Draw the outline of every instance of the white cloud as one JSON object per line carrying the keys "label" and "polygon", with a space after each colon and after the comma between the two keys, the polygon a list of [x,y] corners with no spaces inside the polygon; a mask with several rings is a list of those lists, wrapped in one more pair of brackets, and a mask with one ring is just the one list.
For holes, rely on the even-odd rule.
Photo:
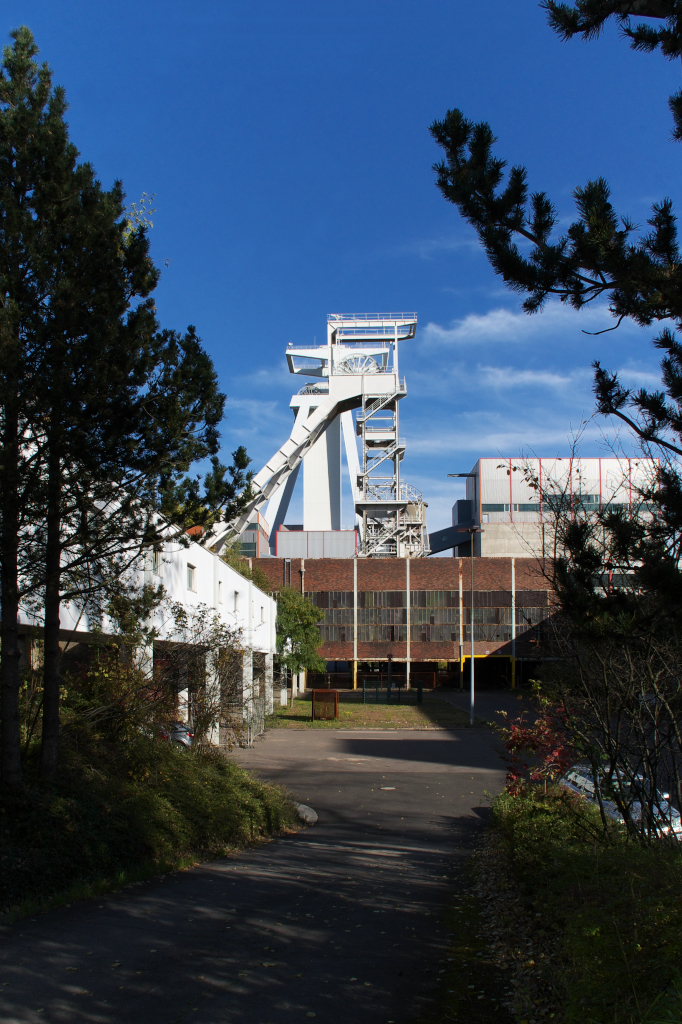
{"label": "white cloud", "polygon": [[250,374],[230,378],[230,392],[243,394],[252,391],[274,388],[290,387],[292,392],[296,389],[295,384],[296,378],[290,374],[286,363],[282,360],[272,367],[260,369]]}
{"label": "white cloud", "polygon": [[478,366],[478,373],[482,385],[498,389],[505,388],[517,388],[524,387],[562,389],[569,386],[574,388],[582,385],[591,379],[591,371],[587,369],[574,370],[563,374],[546,370],[518,370],[514,367]]}
{"label": "white cloud", "polygon": [[[515,456],[532,449],[545,458],[569,451],[571,426],[563,415],[552,424],[546,420],[536,423],[531,422],[512,428],[508,418],[500,417],[498,422],[487,427],[484,421],[450,431],[434,431],[434,435],[424,436],[407,435],[407,446],[406,467],[410,455],[435,456],[450,452],[454,458],[460,453],[467,453],[467,458],[499,455],[506,457]],[[597,441],[601,436],[597,426],[585,437],[585,441]],[[576,422],[573,428],[578,429],[582,423]]]}
{"label": "white cloud", "polygon": [[[530,316],[523,312],[502,308],[491,310],[484,314],[469,314],[465,318],[453,320],[447,328],[432,322],[426,325],[421,332],[422,342],[428,346],[451,346],[480,343],[521,343],[568,333],[578,335],[584,331],[598,331],[613,326],[613,319],[606,305],[590,306],[579,312],[559,302],[550,302],[541,313]],[[622,333],[633,325],[623,323],[619,329]]]}
{"label": "white cloud", "polygon": [[403,255],[411,255],[426,260],[445,252],[452,252],[466,250],[483,255],[480,243],[473,233],[471,235],[462,237],[443,236],[429,239],[416,239],[406,243],[392,250],[394,254]]}
{"label": "white cloud", "polygon": [[619,375],[623,382],[632,387],[655,388],[657,389],[662,387],[661,375],[660,372],[642,370],[630,367],[626,367],[620,371]]}

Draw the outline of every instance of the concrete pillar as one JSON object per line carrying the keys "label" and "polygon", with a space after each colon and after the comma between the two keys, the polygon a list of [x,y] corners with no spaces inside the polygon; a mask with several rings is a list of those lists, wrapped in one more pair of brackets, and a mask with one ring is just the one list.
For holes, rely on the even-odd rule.
{"label": "concrete pillar", "polygon": [[147,644],[143,643],[134,651],[134,661],[135,667],[142,671],[144,675],[149,678],[153,678],[154,662],[154,650],[153,641]]}
{"label": "concrete pillar", "polygon": [[220,745],[220,719],[221,701],[220,686],[217,669],[219,654],[218,650],[208,654],[206,662],[206,700],[207,706],[210,710],[211,718],[206,738],[209,743],[216,746]]}
{"label": "concrete pillar", "polygon": [[253,692],[253,652],[249,649],[243,652],[242,659],[242,708],[244,720],[251,715],[252,708]]}
{"label": "concrete pillar", "polygon": [[410,556],[408,554],[405,560],[406,564],[406,621],[407,625],[406,642],[406,689],[409,690],[411,686],[411,593],[410,570]]}
{"label": "concrete pillar", "polygon": [[188,689],[181,689],[178,693],[177,699],[178,719],[183,722],[188,722],[189,718],[189,693]]}
{"label": "concrete pillar", "polygon": [[271,653],[265,655],[264,689],[265,703],[265,715],[272,715],[274,708],[274,697],[273,688],[274,684],[273,677],[273,665],[274,657]]}
{"label": "concrete pillar", "polygon": [[280,706],[287,706],[287,670],[282,667],[280,677],[280,701],[279,699]]}

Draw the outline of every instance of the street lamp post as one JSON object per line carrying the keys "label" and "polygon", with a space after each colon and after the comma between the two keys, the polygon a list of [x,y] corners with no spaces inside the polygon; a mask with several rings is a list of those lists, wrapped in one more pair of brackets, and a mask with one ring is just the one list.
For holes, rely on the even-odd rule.
{"label": "street lamp post", "polygon": [[[471,605],[470,670],[470,725],[473,726],[474,722],[475,698],[475,645],[474,634],[475,628],[474,617],[474,540],[475,534],[484,532],[481,527],[473,525],[469,527],[463,527],[463,532],[469,533],[471,537],[470,546],[471,588]],[[447,476],[453,478],[476,478],[476,473],[454,473]],[[472,521],[475,521],[475,513],[472,507]],[[475,505],[475,490],[472,505]]]}

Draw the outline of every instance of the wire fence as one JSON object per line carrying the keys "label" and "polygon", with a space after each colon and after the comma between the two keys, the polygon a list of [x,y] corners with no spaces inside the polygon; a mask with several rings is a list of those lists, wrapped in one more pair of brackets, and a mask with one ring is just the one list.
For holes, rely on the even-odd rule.
{"label": "wire fence", "polygon": [[244,711],[244,731],[243,736],[240,741],[240,745],[245,746],[252,746],[255,739],[265,731],[265,697],[254,697],[245,704]]}
{"label": "wire fence", "polygon": [[372,703],[405,704],[423,703],[423,694],[421,682],[409,688],[401,686],[383,687],[362,680],[362,704]]}

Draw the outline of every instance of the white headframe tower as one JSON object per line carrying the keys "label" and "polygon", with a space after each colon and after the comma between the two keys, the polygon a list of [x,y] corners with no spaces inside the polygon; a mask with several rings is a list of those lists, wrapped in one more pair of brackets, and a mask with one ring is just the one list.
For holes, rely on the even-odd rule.
{"label": "white headframe tower", "polygon": [[[359,554],[369,556],[418,557],[429,553],[422,494],[402,480],[400,470],[406,446],[399,433],[399,402],[407,393],[405,381],[399,378],[398,344],[415,336],[417,317],[414,313],[380,313],[355,315],[328,315],[326,344],[321,346],[288,346],[286,354],[291,374],[311,378],[290,400],[295,417],[290,437],[253,480],[254,500],[237,521],[216,526],[208,543],[220,547],[230,537],[240,533],[251,519],[268,504],[267,518],[271,526],[271,550],[274,554],[275,535],[286,515],[300,467],[303,461],[304,531],[341,530],[341,435],[344,442],[359,536]],[[361,437],[361,452],[358,456],[357,437]]]}

